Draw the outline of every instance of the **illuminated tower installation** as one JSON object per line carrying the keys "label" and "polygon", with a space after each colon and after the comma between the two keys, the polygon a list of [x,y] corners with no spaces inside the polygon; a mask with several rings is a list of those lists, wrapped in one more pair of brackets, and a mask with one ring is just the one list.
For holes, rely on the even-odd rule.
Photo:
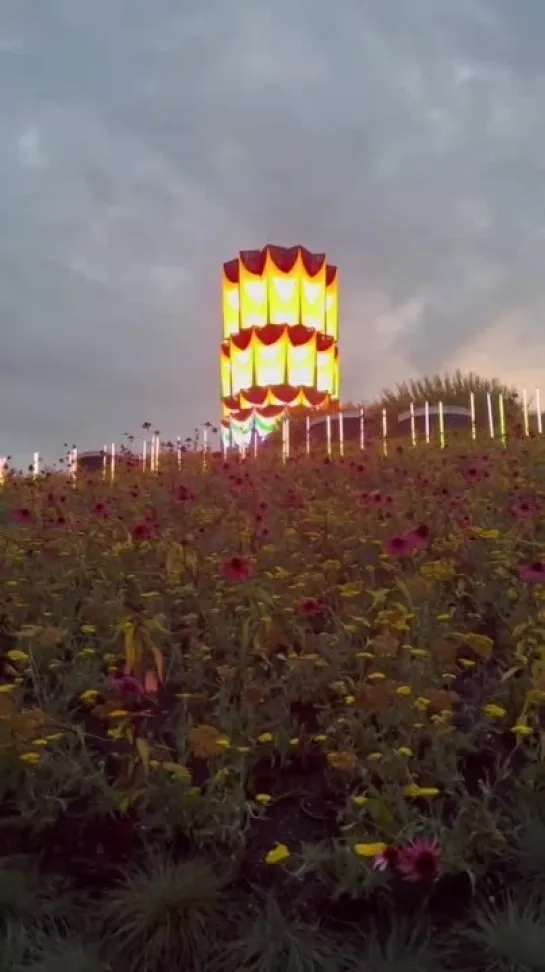
{"label": "illuminated tower installation", "polygon": [[261,250],[241,251],[237,257],[223,265],[223,341],[221,347],[222,432],[225,442],[234,445],[248,444],[254,434],[265,438],[285,414],[294,409],[324,409],[339,399],[338,310],[338,268],[327,263],[325,254],[313,254],[302,246],[284,247],[268,245]]}

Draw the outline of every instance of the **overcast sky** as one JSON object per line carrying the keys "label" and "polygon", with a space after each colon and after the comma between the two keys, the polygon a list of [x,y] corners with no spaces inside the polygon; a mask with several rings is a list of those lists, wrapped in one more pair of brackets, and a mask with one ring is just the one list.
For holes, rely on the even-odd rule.
{"label": "overcast sky", "polygon": [[220,264],[248,247],[300,243],[322,252],[340,266],[343,391],[347,398],[368,399],[386,385],[435,369],[474,368],[531,388],[545,379],[545,0],[217,0],[0,0],[0,453],[56,452],[67,439],[86,449],[135,430],[147,419],[173,437],[219,416]]}

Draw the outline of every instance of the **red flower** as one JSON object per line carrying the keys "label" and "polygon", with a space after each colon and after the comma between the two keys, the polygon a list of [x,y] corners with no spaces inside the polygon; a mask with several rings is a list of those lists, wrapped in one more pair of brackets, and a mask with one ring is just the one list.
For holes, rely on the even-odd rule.
{"label": "red flower", "polygon": [[96,517],[103,519],[107,519],[109,514],[107,505],[104,502],[100,501],[94,505],[93,512]]}
{"label": "red flower", "polygon": [[441,849],[437,840],[423,837],[415,840],[400,852],[399,859],[397,863],[398,870],[404,875],[405,879],[414,882],[422,881],[431,882],[436,878],[439,872],[441,863]]}
{"label": "red flower", "polygon": [[24,507],[20,507],[12,511],[12,517],[14,521],[20,525],[27,525],[32,523],[33,519],[32,514],[28,508]]}
{"label": "red flower", "polygon": [[247,581],[251,574],[251,566],[248,558],[240,555],[234,555],[225,561],[222,566],[222,572],[224,579],[234,583]]}
{"label": "red flower", "polygon": [[545,584],[545,564],[540,559],[531,564],[519,567],[519,575],[522,580],[528,583],[538,583]]}
{"label": "red flower", "polygon": [[317,598],[309,597],[300,602],[297,607],[297,613],[305,617],[313,617],[320,616],[323,612],[323,605]]}
{"label": "red flower", "polygon": [[132,529],[132,537],[135,542],[142,542],[147,541],[153,538],[155,534],[154,525],[148,521],[142,521],[135,524]]}

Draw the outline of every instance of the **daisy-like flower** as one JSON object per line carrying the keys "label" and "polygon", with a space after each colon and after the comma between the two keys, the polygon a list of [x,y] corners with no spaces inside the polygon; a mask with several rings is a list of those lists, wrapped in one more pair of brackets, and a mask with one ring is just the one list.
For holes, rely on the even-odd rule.
{"label": "daisy-like flower", "polygon": [[413,882],[432,882],[438,876],[441,864],[441,850],[438,840],[422,837],[415,840],[400,851],[397,863],[397,868],[406,880]]}

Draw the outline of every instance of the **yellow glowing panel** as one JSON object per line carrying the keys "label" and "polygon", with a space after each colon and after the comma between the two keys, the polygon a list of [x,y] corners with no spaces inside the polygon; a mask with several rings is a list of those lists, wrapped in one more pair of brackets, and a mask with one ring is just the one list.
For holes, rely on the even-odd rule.
{"label": "yellow glowing panel", "polygon": [[223,281],[223,329],[224,339],[226,340],[231,336],[239,332],[240,324],[240,306],[239,285],[230,281],[224,274]]}
{"label": "yellow glowing panel", "polygon": [[260,387],[271,385],[283,385],[286,381],[287,353],[288,348],[287,335],[285,334],[272,345],[262,345],[257,336],[255,347],[255,384]]}
{"label": "yellow glowing panel", "polygon": [[294,347],[288,343],[288,384],[294,387],[302,386],[311,387],[314,385],[316,360],[316,339],[314,335],[306,344]]}
{"label": "yellow glowing panel", "polygon": [[334,354],[335,348],[333,346],[325,351],[317,353],[317,368],[316,387],[318,391],[326,392],[330,394],[334,394],[335,384],[335,359]]}
{"label": "yellow glowing panel", "polygon": [[249,388],[254,384],[253,377],[253,361],[254,353],[253,342],[249,346],[246,350],[241,350],[232,345],[231,350],[231,358],[232,394],[235,395],[244,389]]}
{"label": "yellow glowing panel", "polygon": [[325,261],[322,267],[315,276],[309,276],[303,266],[301,282],[301,316],[303,325],[326,334],[326,266]]}
{"label": "yellow glowing panel", "polygon": [[301,254],[299,253],[292,269],[285,273],[277,267],[269,251],[267,253],[265,268],[268,290],[268,310],[270,323],[294,326],[300,322],[300,295],[301,273],[303,268]]}
{"label": "yellow glowing panel", "polygon": [[327,286],[326,293],[326,333],[331,336],[337,341],[338,339],[338,271],[333,281]]}
{"label": "yellow glowing panel", "polygon": [[261,276],[254,274],[246,268],[242,260],[239,260],[240,286],[240,325],[242,330],[252,327],[263,327],[268,323],[267,319],[268,315],[267,284],[265,276]]}
{"label": "yellow glowing panel", "polygon": [[231,359],[222,352],[221,354],[220,367],[221,393],[222,397],[227,397],[231,395]]}

